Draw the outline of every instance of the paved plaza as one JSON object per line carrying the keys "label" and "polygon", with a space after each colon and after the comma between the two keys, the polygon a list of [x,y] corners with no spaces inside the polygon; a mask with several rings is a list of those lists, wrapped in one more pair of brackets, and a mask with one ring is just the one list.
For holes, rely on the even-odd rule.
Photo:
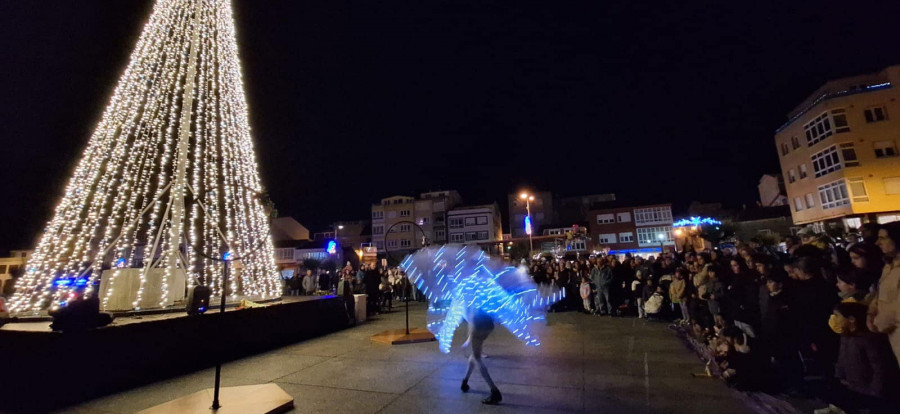
{"label": "paved plaza", "polygon": [[[738,395],[716,379],[691,377],[691,372],[703,372],[703,365],[664,324],[628,318],[593,317],[576,313],[549,314],[541,348],[527,348],[499,325],[485,345],[486,362],[504,397],[501,406],[484,406],[479,401],[488,394],[488,388],[476,371],[469,393],[461,393],[459,385],[466,368],[466,358],[458,348],[464,340],[464,328],[457,331],[453,352],[448,355],[439,353],[436,342],[389,346],[371,342],[369,336],[385,329],[403,328],[404,313],[397,311],[349,329],[229,363],[222,368],[224,386],[275,382],[296,399],[294,412],[351,413],[432,413],[513,412],[544,413],[562,412],[657,413],[747,413]],[[212,386],[214,369],[210,369],[82,403],[63,412],[82,413],[132,413]],[[412,304],[411,326],[424,326],[424,305]]]}

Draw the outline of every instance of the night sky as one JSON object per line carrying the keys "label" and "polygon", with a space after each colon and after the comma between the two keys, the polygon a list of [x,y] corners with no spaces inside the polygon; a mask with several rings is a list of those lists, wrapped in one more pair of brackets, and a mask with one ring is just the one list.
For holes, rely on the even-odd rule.
{"label": "night sky", "polygon": [[[317,231],[333,220],[368,218],[370,203],[386,196],[456,188],[469,203],[504,202],[507,193],[526,187],[569,195],[615,192],[621,199],[672,201],[682,210],[691,200],[722,201],[732,206],[755,203],[759,175],[779,171],[772,132],[786,120],[786,113],[828,79],[875,71],[900,61],[897,30],[900,6],[898,0],[847,2],[810,1],[700,2],[590,1],[582,2],[510,1],[365,1],[235,0],[236,24],[257,153],[263,180],[279,210]],[[153,4],[148,0],[0,1],[0,112],[3,155],[0,165],[0,250],[33,247],[113,90]]]}

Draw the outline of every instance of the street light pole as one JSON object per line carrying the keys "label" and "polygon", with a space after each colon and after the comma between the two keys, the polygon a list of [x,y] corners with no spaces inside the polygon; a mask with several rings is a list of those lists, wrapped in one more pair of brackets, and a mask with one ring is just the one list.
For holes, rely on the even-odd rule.
{"label": "street light pole", "polygon": [[529,260],[533,260],[533,224],[531,219],[530,206],[530,201],[534,201],[534,195],[523,192],[519,195],[521,199],[525,200],[526,204],[526,226],[525,230],[528,235],[529,239],[529,249],[530,253]]}

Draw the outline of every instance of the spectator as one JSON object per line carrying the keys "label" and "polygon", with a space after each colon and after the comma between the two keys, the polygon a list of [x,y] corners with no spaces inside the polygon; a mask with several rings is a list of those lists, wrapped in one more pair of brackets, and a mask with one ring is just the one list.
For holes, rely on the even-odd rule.
{"label": "spectator", "polygon": [[900,321],[900,221],[883,225],[878,234],[877,245],[884,255],[886,264],[877,285],[877,294],[870,306],[867,323],[871,331],[888,335],[889,341],[895,355],[896,359],[900,360]]}
{"label": "spectator", "polygon": [[594,283],[596,284],[597,292],[596,300],[598,315],[603,315],[607,314],[612,315],[613,310],[610,292],[613,281],[612,269],[609,267],[607,259],[601,259],[599,268],[596,274],[597,278]]}
{"label": "spectator", "polygon": [[782,275],[774,274],[767,279],[766,284],[769,296],[765,312],[762,317],[762,336],[766,353],[770,359],[777,378],[783,381],[785,386],[790,390],[795,392],[799,389],[802,373],[802,367],[798,352],[798,338],[797,316],[792,306],[792,299],[789,293],[785,291],[785,283],[787,279]]}
{"label": "spectator", "polygon": [[682,317],[680,320],[681,324],[688,324],[690,321],[690,316],[688,306],[688,292],[685,277],[687,270],[683,268],[676,268],[674,274],[675,279],[671,283],[669,287],[669,298],[673,307],[673,312],[676,306],[680,307]]}
{"label": "spectator", "polygon": [[302,284],[303,289],[305,295],[311,295],[315,292],[316,286],[316,279],[313,275],[313,271],[311,269],[307,269],[306,274],[303,279]]}
{"label": "spectator", "polygon": [[591,313],[591,295],[592,291],[589,278],[586,276],[582,276],[579,291],[580,289],[580,295],[582,299],[583,309],[583,313]]}
{"label": "spectator", "polygon": [[896,391],[900,388],[900,369],[884,336],[866,330],[865,322],[867,307],[861,303],[843,302],[834,307],[833,318],[838,321],[832,328],[840,337],[840,346],[835,375],[841,382],[831,387],[825,398],[831,403],[828,410],[817,410],[816,413],[829,413],[844,412],[857,413],[864,409],[871,413],[897,413]]}
{"label": "spectator", "polygon": [[630,289],[631,293],[636,305],[638,316],[640,318],[646,318],[646,313],[644,309],[645,297],[645,293],[644,291],[647,284],[644,276],[649,277],[649,272],[646,273],[638,270],[635,275],[635,279],[632,283]]}
{"label": "spectator", "polygon": [[874,284],[879,278],[884,267],[883,254],[880,248],[874,244],[862,243],[855,243],[848,248],[848,253],[852,266],[862,271],[860,282],[868,287]]}

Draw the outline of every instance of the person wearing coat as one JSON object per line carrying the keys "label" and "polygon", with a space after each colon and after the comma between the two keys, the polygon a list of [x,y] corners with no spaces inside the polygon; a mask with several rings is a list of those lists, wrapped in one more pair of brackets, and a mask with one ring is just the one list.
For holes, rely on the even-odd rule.
{"label": "person wearing coat", "polygon": [[876,243],[881,249],[885,256],[886,264],[878,283],[876,296],[870,304],[866,323],[871,331],[886,334],[896,359],[900,362],[900,222],[887,223],[879,231]]}

